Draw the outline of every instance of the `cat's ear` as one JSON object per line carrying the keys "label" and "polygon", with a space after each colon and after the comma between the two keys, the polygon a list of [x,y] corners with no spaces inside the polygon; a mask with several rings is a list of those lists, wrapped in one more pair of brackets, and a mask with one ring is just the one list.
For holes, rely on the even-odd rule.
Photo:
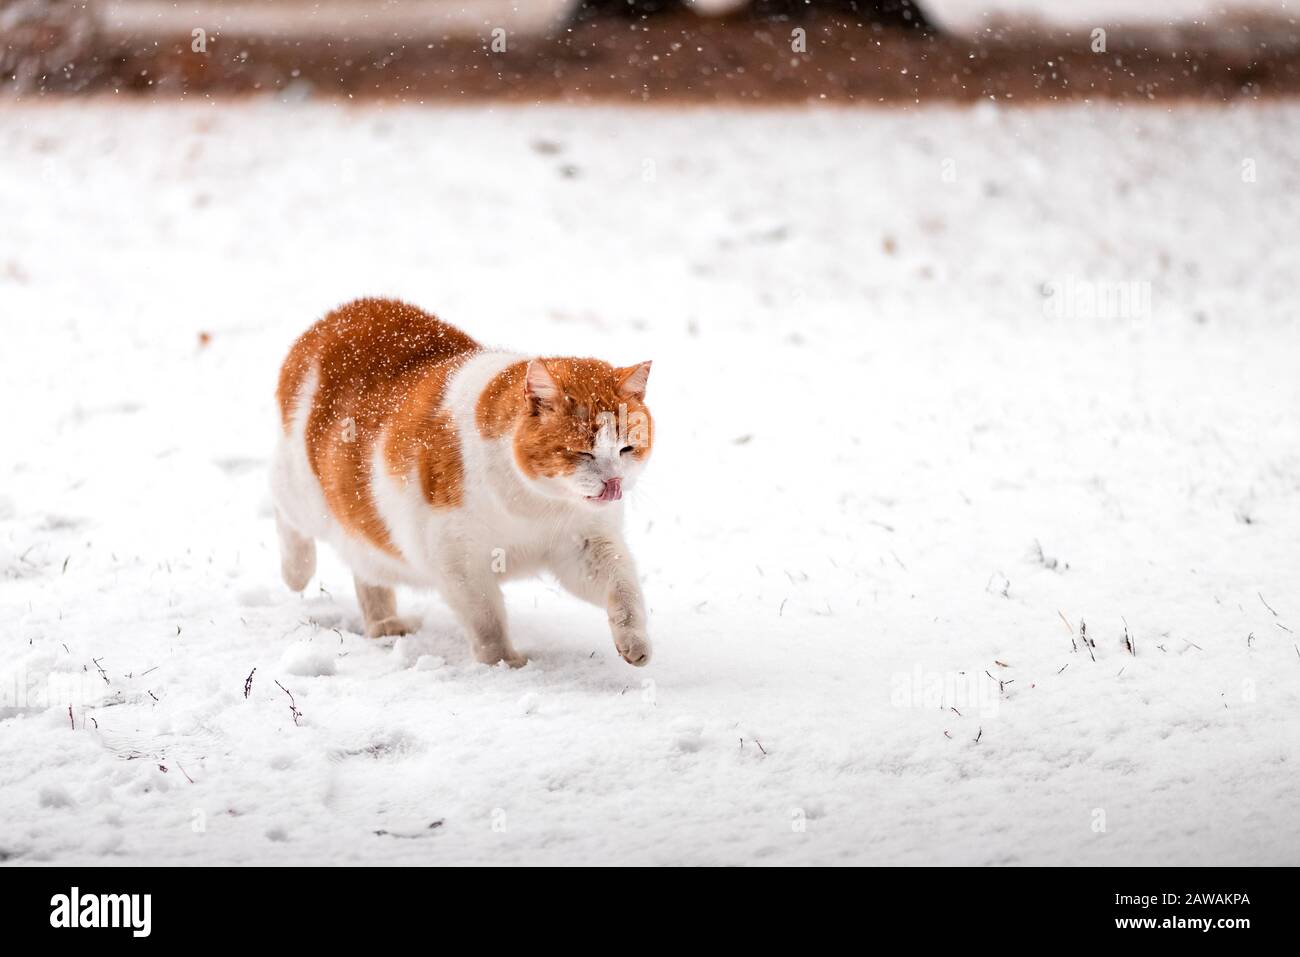
{"label": "cat's ear", "polygon": [[529,361],[524,379],[524,387],[526,395],[535,408],[542,406],[554,408],[558,403],[562,392],[542,358]]}
{"label": "cat's ear", "polygon": [[634,366],[620,369],[619,394],[625,398],[644,399],[648,377],[651,366],[651,361],[646,361]]}

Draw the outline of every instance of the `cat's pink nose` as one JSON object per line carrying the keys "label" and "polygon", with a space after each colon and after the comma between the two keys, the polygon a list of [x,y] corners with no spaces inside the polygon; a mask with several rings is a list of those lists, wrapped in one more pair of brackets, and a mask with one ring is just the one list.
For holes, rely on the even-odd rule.
{"label": "cat's pink nose", "polygon": [[603,485],[601,493],[597,498],[601,501],[615,501],[621,499],[621,479],[620,477],[606,479]]}

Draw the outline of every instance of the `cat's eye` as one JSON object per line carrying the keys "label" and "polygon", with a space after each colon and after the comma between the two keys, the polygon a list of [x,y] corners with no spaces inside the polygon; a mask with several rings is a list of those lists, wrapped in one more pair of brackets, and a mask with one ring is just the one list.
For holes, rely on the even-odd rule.
{"label": "cat's eye", "polygon": [[625,446],[620,450],[620,454],[624,454],[633,451],[635,447],[628,445],[630,446]]}
{"label": "cat's eye", "polygon": [[570,450],[570,454],[589,460],[594,460],[595,457],[593,453],[575,450]]}

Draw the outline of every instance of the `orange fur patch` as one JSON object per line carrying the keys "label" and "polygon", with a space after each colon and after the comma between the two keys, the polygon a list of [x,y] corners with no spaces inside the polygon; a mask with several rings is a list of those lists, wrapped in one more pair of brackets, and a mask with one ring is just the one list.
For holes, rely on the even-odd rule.
{"label": "orange fur patch", "polygon": [[447,380],[459,362],[445,362],[433,367],[394,416],[385,450],[385,460],[389,473],[403,482],[415,469],[423,496],[434,508],[455,508],[462,502],[464,476],[458,436],[451,411],[440,407]]}
{"label": "orange fur patch", "polygon": [[524,387],[524,375],[528,362],[513,363],[496,375],[483,390],[476,405],[476,424],[480,435],[486,438],[500,438],[513,430],[517,420],[525,410],[527,403]]}
{"label": "orange fur patch", "polygon": [[387,429],[389,433],[384,462],[391,473],[403,478],[417,467],[423,495],[433,507],[454,507],[462,501],[463,473],[458,439],[449,414],[440,406],[448,375],[480,347],[471,337],[415,307],[392,299],[355,300],[329,313],[298,339],[282,366],[277,393],[285,429],[289,429],[298,393],[311,368],[319,368],[319,383],[307,421],[306,438],[307,456],[333,515],[346,529],[392,555],[398,554],[370,495],[369,476],[375,440]]}

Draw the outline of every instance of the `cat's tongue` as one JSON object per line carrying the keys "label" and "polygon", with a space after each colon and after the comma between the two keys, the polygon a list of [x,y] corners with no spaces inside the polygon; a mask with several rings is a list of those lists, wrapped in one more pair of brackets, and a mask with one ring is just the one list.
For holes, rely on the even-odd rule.
{"label": "cat's tongue", "polygon": [[612,478],[606,480],[599,495],[595,496],[588,496],[591,500],[603,502],[615,501],[621,499],[621,478]]}

